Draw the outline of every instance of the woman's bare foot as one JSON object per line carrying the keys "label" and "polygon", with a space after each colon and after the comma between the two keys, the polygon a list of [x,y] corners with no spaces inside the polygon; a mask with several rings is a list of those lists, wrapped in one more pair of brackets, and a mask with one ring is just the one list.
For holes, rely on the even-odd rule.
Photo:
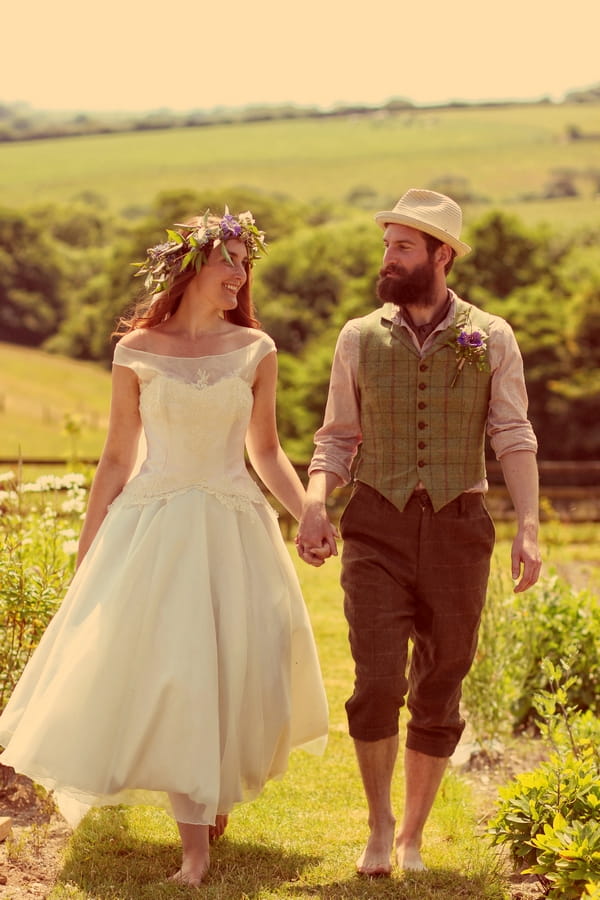
{"label": "woman's bare foot", "polygon": [[392,821],[387,828],[372,829],[365,850],[358,859],[356,865],[358,874],[364,875],[373,878],[390,876],[392,868],[390,858],[393,845],[395,823]]}
{"label": "woman's bare foot", "polygon": [[209,825],[196,825],[178,822],[178,827],[182,841],[183,854],[181,867],[169,880],[194,887],[198,887],[203,881],[209,870],[210,863],[209,842]]}
{"label": "woman's bare foot", "polygon": [[191,866],[187,866],[183,863],[181,868],[173,875],[169,877],[169,881],[187,885],[191,887],[199,887],[202,883],[209,869],[209,860],[207,859],[205,865]]}
{"label": "woman's bare foot", "polygon": [[209,842],[212,843],[221,837],[224,833],[228,823],[228,814],[217,814],[215,821],[215,825],[209,825]]}

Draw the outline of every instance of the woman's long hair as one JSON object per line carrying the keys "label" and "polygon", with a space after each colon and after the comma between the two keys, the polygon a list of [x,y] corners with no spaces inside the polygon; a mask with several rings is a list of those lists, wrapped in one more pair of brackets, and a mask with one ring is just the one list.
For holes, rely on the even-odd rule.
{"label": "woman's long hair", "polygon": [[[176,275],[167,289],[159,293],[142,295],[135,304],[131,313],[120,318],[113,336],[121,336],[136,329],[154,327],[172,316],[178,308],[185,290],[197,273],[192,269]],[[260,323],[256,316],[251,294],[251,267],[247,259],[244,264],[246,272],[246,281],[237,294],[237,304],[234,309],[224,311],[225,320],[241,326],[259,328]],[[184,224],[195,225],[204,221],[202,217],[194,217]],[[217,224],[221,221],[216,217],[209,217],[209,224]],[[208,243],[205,249],[206,255],[210,253],[214,245]]]}

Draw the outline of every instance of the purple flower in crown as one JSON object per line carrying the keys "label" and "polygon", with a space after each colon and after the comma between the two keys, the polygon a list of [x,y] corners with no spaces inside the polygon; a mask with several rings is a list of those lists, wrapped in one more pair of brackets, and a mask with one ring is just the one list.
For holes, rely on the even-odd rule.
{"label": "purple flower in crown", "polygon": [[239,237],[242,233],[242,227],[233,215],[229,214],[225,214],[221,220],[220,225],[221,233],[223,240],[227,240]]}
{"label": "purple flower in crown", "polygon": [[145,287],[149,293],[156,294],[166,289],[174,277],[187,270],[194,269],[197,273],[207,261],[208,248],[220,244],[221,252],[226,261],[231,264],[231,258],[224,243],[230,239],[241,239],[247,247],[249,264],[266,252],[263,232],[258,229],[250,211],[243,212],[237,218],[229,213],[229,208],[225,207],[224,215],[220,219],[210,216],[209,210],[197,221],[175,225],[173,229],[167,229],[168,240],[148,249],[145,262],[132,263],[139,270],[134,274],[145,277]]}
{"label": "purple flower in crown", "polygon": [[155,247],[149,248],[148,255],[151,260],[158,260],[179,250],[179,245],[175,242],[169,241],[156,245]]}

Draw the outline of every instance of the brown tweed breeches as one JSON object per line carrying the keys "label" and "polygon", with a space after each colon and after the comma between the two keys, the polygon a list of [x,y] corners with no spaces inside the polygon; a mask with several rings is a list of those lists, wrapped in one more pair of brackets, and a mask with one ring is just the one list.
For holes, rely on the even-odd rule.
{"label": "brown tweed breeches", "polygon": [[351,737],[372,742],[398,733],[399,709],[406,703],[411,716],[407,726],[407,747],[432,756],[444,757],[452,755],[466,724],[459,714],[461,686],[475,655],[479,623],[485,599],[495,532],[482,493],[464,493],[435,514],[426,492],[415,492],[402,512],[371,487],[357,481],[340,525],[343,540],[342,578],[351,649],[355,664],[355,690],[346,705]]}

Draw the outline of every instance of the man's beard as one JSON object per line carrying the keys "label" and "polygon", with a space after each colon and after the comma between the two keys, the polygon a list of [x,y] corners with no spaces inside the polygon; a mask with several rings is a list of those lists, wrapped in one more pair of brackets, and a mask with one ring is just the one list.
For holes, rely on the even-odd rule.
{"label": "man's beard", "polygon": [[377,295],[382,302],[391,302],[403,307],[409,305],[421,307],[429,307],[435,304],[434,291],[435,270],[432,262],[428,260],[409,272],[401,266],[391,263],[381,269],[376,287]]}

